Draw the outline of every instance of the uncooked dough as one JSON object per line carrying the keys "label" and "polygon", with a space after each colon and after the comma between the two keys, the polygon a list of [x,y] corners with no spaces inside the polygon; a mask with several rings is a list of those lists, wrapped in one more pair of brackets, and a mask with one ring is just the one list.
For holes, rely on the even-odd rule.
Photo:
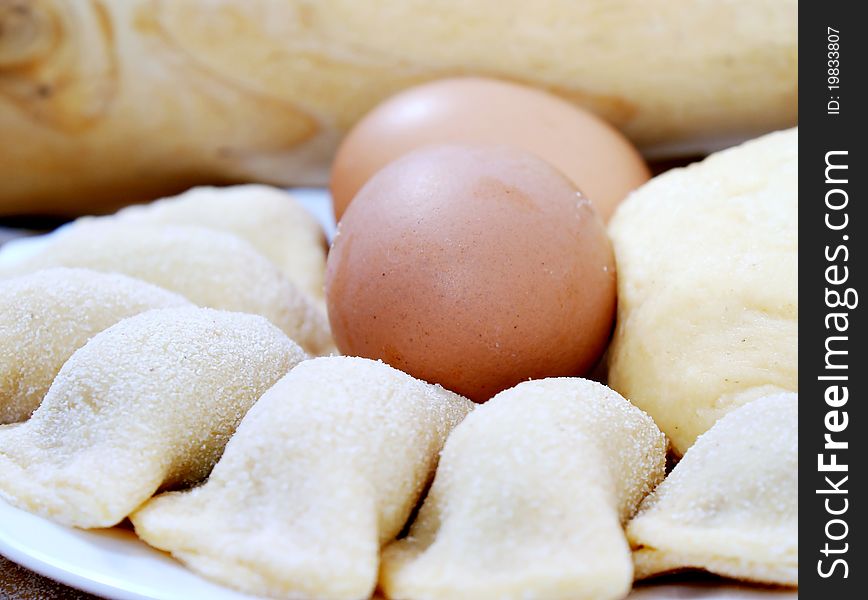
{"label": "uncooked dough", "polygon": [[0,412],[0,424],[12,423],[26,420],[39,405],[56,375],[68,358],[93,336],[122,319],[150,309],[184,306],[192,304],[179,295],[139,280],[119,274],[97,272],[84,269],[55,268],[45,270],[0,282]]}
{"label": "uncooked dough", "polygon": [[691,568],[707,570],[722,575],[771,584],[798,586],[798,400],[796,394],[786,393],[756,400],[724,416],[693,445],[666,479],[641,505],[638,515],[628,526],[627,531],[634,553],[637,579],[664,572]]}
{"label": "uncooked dough", "polygon": [[650,417],[601,384],[578,378],[556,378],[524,382],[501,393],[469,415],[451,434],[444,448],[433,485],[407,537],[384,549],[380,586],[388,597],[412,600],[450,598],[515,600],[602,600],[623,598],[629,592],[633,577],[630,550],[621,525],[631,517],[642,498],[663,478],[667,442]]}
{"label": "uncooked dough", "polygon": [[95,336],[63,365],[39,408],[27,422],[0,427],[0,495],[16,506],[69,525],[87,528],[114,526],[158,490],[196,482],[207,476],[239,422],[257,399],[287,371],[306,357],[301,348],[261,316],[193,307],[152,310],[123,320]]}
{"label": "uncooked dough", "polygon": [[199,306],[264,315],[311,354],[329,354],[334,348],[325,312],[286,278],[275,265],[244,240],[235,235],[199,226],[129,224],[106,219],[78,222],[53,234],[46,245],[38,252],[4,268],[0,275],[20,274],[55,266],[82,267],[102,271],[123,273],[179,293]]}
{"label": "uncooked dough", "polygon": [[680,455],[724,414],[751,400],[774,393],[797,390],[798,282],[797,194],[798,132],[794,129],[772,134],[711,156],[699,164],[661,174],[628,197],[609,225],[617,262],[619,299],[616,332],[610,349],[609,385],[652,416]]}
{"label": "uncooked dough", "polygon": [[196,225],[233,233],[247,241],[282,270],[291,281],[314,298],[322,301],[324,280],[326,244],[322,229],[310,213],[290,194],[274,187],[252,184],[223,187],[197,187],[177,196],[163,199],[150,204],[130,207],[119,212],[113,218],[126,223],[145,224]]}
{"label": "uncooked dough", "polygon": [[438,386],[427,384],[380,362],[361,358],[331,357],[304,361],[269,390],[245,417],[206,484],[193,490],[157,496],[131,517],[139,536],[150,544],[170,552],[199,573],[245,592],[276,598],[355,599],[371,597],[377,580],[380,546],[397,536],[432,476],[440,450],[450,430],[471,410],[472,402]]}

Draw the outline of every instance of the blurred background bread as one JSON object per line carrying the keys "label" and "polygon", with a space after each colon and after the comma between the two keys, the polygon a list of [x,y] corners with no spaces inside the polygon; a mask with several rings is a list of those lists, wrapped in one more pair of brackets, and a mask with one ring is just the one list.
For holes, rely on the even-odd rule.
{"label": "blurred background bread", "polygon": [[797,0],[730,0],[725,2],[653,0],[499,0],[373,1],[333,0],[0,0],[0,215],[100,213],[130,202],[173,193],[195,184],[256,181],[280,185],[326,184],[330,160],[343,133],[375,104],[396,91],[427,80],[462,74],[486,75],[534,85],[596,112],[620,129],[648,155],[665,156],[699,150],[795,124],[797,117]]}

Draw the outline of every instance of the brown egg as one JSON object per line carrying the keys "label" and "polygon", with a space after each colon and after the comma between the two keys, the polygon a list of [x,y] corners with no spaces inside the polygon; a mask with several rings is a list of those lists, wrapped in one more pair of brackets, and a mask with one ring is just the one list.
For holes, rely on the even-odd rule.
{"label": "brown egg", "polygon": [[616,288],[613,253],[602,222],[575,186],[554,168],[531,154],[514,148],[446,145],[424,148],[402,157],[377,173],[361,190],[342,219],[327,262],[326,287],[329,317],[337,346],[343,354],[380,359],[415,376],[482,401],[524,379],[582,374],[592,368],[606,345],[613,324]]}
{"label": "brown egg", "polygon": [[479,78],[459,78],[442,80],[409,89],[385,101],[367,115],[349,132],[339,149],[332,168],[331,185],[336,217],[340,219],[345,209],[365,182],[382,167],[409,151],[431,144],[454,143],[499,144],[513,146],[532,152],[558,168],[591,199],[602,218],[607,221],[620,201],[631,191],[649,179],[649,170],[639,153],[622,134],[596,116],[552,95],[537,89],[496,80]]}

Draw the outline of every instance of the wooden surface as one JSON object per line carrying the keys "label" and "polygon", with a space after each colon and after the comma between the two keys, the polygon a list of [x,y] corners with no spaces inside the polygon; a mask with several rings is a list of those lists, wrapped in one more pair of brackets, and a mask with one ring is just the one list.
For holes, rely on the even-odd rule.
{"label": "wooden surface", "polygon": [[98,597],[83,593],[38,575],[11,562],[0,556],[0,600],[93,600]]}

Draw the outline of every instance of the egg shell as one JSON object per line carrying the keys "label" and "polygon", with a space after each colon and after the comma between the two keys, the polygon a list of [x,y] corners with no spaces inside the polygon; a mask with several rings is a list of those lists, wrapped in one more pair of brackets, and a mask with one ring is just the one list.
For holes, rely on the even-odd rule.
{"label": "egg shell", "polygon": [[602,354],[611,332],[615,308],[615,268],[612,250],[603,224],[588,201],[567,178],[539,158],[514,148],[446,145],[419,149],[381,169],[362,189],[341,221],[328,259],[326,285],[329,316],[335,339],[341,353],[380,359],[415,376],[481,401],[525,379],[586,373]]}
{"label": "egg shell", "polygon": [[631,191],[649,179],[651,174],[640,154],[620,132],[598,117],[542,90],[493,79],[468,77],[445,79],[411,88],[390,98],[376,107],[361,120],[343,140],[332,167],[331,185],[336,217],[340,219],[347,206],[367,180],[382,167],[403,154],[426,145],[448,143],[504,144],[524,149],[546,160],[563,172],[591,199],[602,218],[607,221],[620,201]]}

